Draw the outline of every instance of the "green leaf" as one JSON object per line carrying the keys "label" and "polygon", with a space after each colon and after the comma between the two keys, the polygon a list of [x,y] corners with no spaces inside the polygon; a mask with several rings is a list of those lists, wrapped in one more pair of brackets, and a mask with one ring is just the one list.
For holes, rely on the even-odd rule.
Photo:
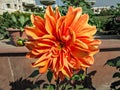
{"label": "green leaf", "polygon": [[73,87],[70,85],[66,85],[65,90],[73,90]]}
{"label": "green leaf", "polygon": [[54,87],[51,83],[47,88],[47,90],[54,90]]}
{"label": "green leaf", "polygon": [[107,64],[111,66],[116,67],[120,66],[120,56],[115,58],[114,58],[107,61],[105,65]]}
{"label": "green leaf", "polygon": [[80,78],[80,76],[78,75],[73,75],[72,78],[72,80],[79,80]]}
{"label": "green leaf", "polygon": [[82,85],[76,85],[76,90],[78,90],[82,89],[83,90],[84,86]]}
{"label": "green leaf", "polygon": [[32,90],[30,88],[26,88],[28,89],[24,89],[27,90]]}
{"label": "green leaf", "polygon": [[31,75],[28,77],[34,78],[35,77],[39,74],[39,70],[34,70],[36,71],[33,71]]}
{"label": "green leaf", "polygon": [[22,26],[23,26],[25,22],[25,18],[22,14],[19,19],[18,19],[21,25]]}
{"label": "green leaf", "polygon": [[113,78],[117,78],[116,77],[120,78],[120,72],[116,72],[115,74],[114,72]]}
{"label": "green leaf", "polygon": [[119,67],[120,67],[120,57],[117,61],[116,66]]}
{"label": "green leaf", "polygon": [[14,14],[12,14],[11,17],[13,21],[13,22],[17,23],[17,20]]}
{"label": "green leaf", "polygon": [[22,27],[20,27],[20,31],[23,32],[24,30],[24,28]]}
{"label": "green leaf", "polygon": [[53,73],[49,70],[47,73],[47,78],[50,83],[53,77]]}
{"label": "green leaf", "polygon": [[84,80],[85,79],[85,75],[83,74],[81,74],[81,79]]}

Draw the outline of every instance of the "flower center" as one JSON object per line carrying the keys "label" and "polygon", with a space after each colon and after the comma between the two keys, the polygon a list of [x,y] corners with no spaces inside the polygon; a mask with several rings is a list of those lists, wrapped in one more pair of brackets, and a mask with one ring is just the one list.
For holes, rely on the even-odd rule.
{"label": "flower center", "polygon": [[60,50],[66,45],[62,42],[60,42],[58,46],[58,49]]}

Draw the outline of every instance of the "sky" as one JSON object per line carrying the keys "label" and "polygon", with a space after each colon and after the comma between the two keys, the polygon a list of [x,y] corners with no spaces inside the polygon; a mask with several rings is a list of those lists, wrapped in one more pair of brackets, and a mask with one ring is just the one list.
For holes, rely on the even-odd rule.
{"label": "sky", "polygon": [[[100,7],[101,6],[114,6],[118,3],[120,3],[120,0],[96,0],[96,2],[94,6]],[[56,3],[60,5],[61,5],[61,1],[60,0],[56,0]]]}
{"label": "sky", "polygon": [[96,2],[94,6],[100,7],[101,6],[114,6],[118,3],[120,3],[120,0],[96,0]]}

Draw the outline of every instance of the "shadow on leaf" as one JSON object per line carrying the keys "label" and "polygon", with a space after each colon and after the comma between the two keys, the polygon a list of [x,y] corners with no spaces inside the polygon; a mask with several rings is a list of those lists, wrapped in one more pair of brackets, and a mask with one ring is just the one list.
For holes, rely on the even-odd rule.
{"label": "shadow on leaf", "polygon": [[32,83],[34,82],[26,79],[19,78],[21,79],[19,79],[14,82],[10,82],[9,86],[10,85],[11,86],[11,90],[28,90],[26,89],[30,90],[38,88],[38,90],[39,90],[40,86],[43,82],[46,82],[44,80],[40,80],[35,82],[36,83]]}
{"label": "shadow on leaf", "polygon": [[[120,78],[120,56],[117,57],[109,60],[104,64],[107,65],[108,65],[116,68],[116,72],[113,74],[113,78]],[[119,80],[112,82],[110,88],[116,90],[120,90],[120,80]]]}

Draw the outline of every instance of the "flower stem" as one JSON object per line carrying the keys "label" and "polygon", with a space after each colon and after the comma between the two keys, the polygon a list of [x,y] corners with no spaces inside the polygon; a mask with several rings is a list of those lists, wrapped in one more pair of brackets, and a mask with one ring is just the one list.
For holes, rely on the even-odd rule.
{"label": "flower stem", "polygon": [[56,90],[59,90],[59,80],[60,82],[59,77],[56,81]]}

